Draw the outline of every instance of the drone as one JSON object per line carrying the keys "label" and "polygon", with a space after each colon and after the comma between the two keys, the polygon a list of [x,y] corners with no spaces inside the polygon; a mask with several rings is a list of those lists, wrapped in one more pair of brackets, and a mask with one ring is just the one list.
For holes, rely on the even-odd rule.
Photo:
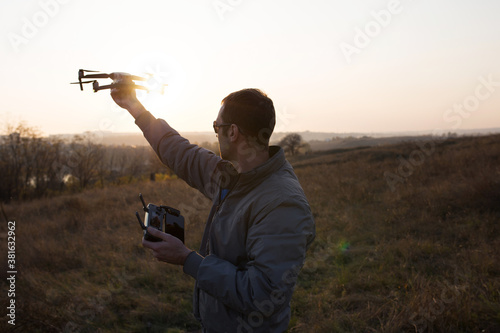
{"label": "drone", "polygon": [[[120,72],[116,72],[108,74],[106,73],[99,73],[100,71],[79,69],[78,74],[78,82],[72,82],[69,84],[79,84],[81,91],[83,91],[83,85],[85,84],[92,83],[93,88],[94,92],[106,89],[110,89],[124,87],[129,87],[133,89],[139,89],[149,91],[151,90],[146,87],[141,85],[134,84],[136,83],[132,81],[145,81],[149,80],[152,76],[150,73],[147,78]],[[112,84],[104,85],[100,85],[97,79],[109,78],[113,80],[118,79],[119,77],[127,79],[126,82],[113,82]],[[162,95],[164,91],[164,87],[168,84],[162,84],[161,93]],[[98,73],[97,74],[86,74],[86,72]],[[82,81],[82,79],[93,79],[88,81]]]}

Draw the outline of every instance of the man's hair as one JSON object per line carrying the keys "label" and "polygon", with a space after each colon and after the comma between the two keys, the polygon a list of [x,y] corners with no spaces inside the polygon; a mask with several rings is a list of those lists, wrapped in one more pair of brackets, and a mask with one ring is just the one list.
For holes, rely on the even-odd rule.
{"label": "man's hair", "polygon": [[225,97],[221,102],[224,106],[221,118],[226,123],[236,124],[245,136],[258,144],[262,146],[268,146],[270,137],[275,127],[275,109],[272,101],[265,93],[258,89],[250,88],[234,92]]}

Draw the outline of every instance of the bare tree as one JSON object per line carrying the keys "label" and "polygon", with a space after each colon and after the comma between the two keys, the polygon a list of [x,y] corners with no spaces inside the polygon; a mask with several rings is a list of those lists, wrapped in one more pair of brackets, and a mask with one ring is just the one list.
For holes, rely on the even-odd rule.
{"label": "bare tree", "polygon": [[95,142],[93,135],[88,132],[82,135],[74,136],[72,140],[66,141],[57,137],[46,138],[41,136],[38,131],[23,124],[15,126],[7,125],[5,134],[0,136],[0,201],[21,200],[51,195],[63,192],[68,182],[68,175],[74,180],[73,184],[79,189],[84,189],[99,184],[102,188],[108,183],[119,184],[123,182],[128,183],[147,176],[153,179],[155,174],[160,172],[170,174],[171,170],[164,166],[150,147],[116,146],[104,146]]}
{"label": "bare tree", "polygon": [[26,126],[22,123],[15,127],[9,124],[6,128],[7,135],[3,136],[1,140],[1,163],[0,163],[2,179],[1,196],[4,201],[9,201],[13,198],[23,198],[30,195],[30,187],[32,180],[34,168],[31,150],[33,147],[33,142],[39,135],[37,130]]}
{"label": "bare tree", "polygon": [[296,155],[299,151],[299,150],[303,145],[302,136],[296,133],[292,133],[285,136],[285,137],[280,140],[279,145],[280,146],[284,149],[286,153],[288,153],[292,156]]}
{"label": "bare tree", "polygon": [[61,143],[57,141],[53,143],[51,141],[41,138],[34,137],[30,140],[28,145],[29,149],[26,159],[27,164],[31,166],[29,177],[29,183],[33,190],[33,195],[36,197],[41,197],[46,193],[50,186],[57,186],[58,180],[62,181],[62,179],[58,179],[59,173],[53,168],[57,168],[57,162],[60,161],[60,151],[59,146]]}
{"label": "bare tree", "polygon": [[102,145],[94,143],[92,135],[90,133],[86,133],[82,136],[75,136],[69,145],[69,151],[65,163],[69,170],[70,174],[78,180],[80,189],[83,189],[87,187],[97,179],[99,166],[104,155],[104,150]]}

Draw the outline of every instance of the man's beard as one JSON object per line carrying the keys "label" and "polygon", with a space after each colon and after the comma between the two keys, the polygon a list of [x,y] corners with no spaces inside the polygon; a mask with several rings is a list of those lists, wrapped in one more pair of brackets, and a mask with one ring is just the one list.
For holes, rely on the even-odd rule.
{"label": "man's beard", "polygon": [[222,159],[227,160],[228,158],[227,153],[223,148],[222,150],[221,144],[219,141],[219,155]]}

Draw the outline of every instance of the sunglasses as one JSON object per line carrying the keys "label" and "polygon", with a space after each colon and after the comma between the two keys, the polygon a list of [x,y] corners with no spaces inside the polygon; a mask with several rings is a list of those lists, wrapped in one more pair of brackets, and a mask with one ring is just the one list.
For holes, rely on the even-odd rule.
{"label": "sunglasses", "polygon": [[217,124],[215,120],[213,123],[214,132],[217,134],[218,134],[219,128],[225,126],[229,126],[233,124],[225,123],[221,124]]}

